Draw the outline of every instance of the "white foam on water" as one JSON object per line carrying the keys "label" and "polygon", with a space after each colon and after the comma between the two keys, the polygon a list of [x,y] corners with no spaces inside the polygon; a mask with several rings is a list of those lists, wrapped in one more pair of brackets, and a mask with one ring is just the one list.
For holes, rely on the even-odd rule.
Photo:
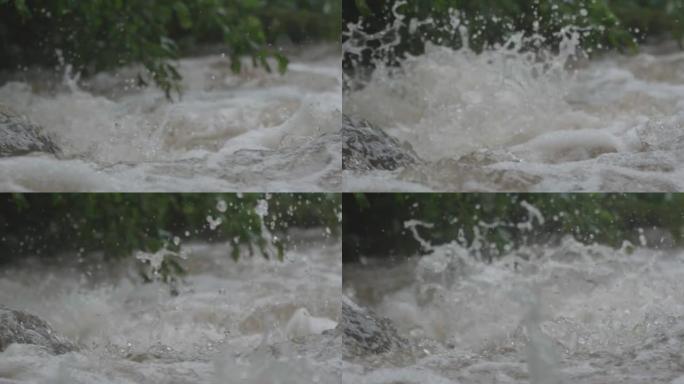
{"label": "white foam on water", "polygon": [[618,191],[681,190],[684,185],[684,174],[680,173],[684,138],[680,131],[684,123],[684,54],[675,49],[643,47],[640,54],[632,56],[609,54],[567,67],[568,58],[578,51],[576,36],[561,42],[559,55],[542,52],[542,57],[519,51],[520,36],[516,36],[514,49],[509,44],[477,54],[466,48],[457,50],[428,44],[423,55],[406,57],[399,68],[379,67],[368,80],[355,80],[364,86],[344,92],[345,113],[367,120],[399,139],[409,143],[428,164],[406,172],[373,171],[368,173],[347,173],[346,183],[363,190],[376,190],[381,179],[392,185],[402,182],[420,184],[432,190],[486,191]]}
{"label": "white foam on water", "polygon": [[639,247],[632,253],[597,245],[584,245],[569,237],[558,245],[525,247],[512,251],[490,264],[476,260],[469,251],[456,243],[434,246],[432,254],[389,267],[376,262],[357,267],[345,266],[345,284],[355,300],[368,304],[380,315],[390,318],[402,334],[425,351],[402,365],[379,356],[367,365],[345,362],[350,375],[344,382],[366,382],[389,384],[401,381],[394,372],[408,372],[406,382],[485,383],[582,383],[591,384],[644,383],[676,383],[681,381],[682,350],[684,346],[684,300],[679,292],[683,289],[684,257],[682,250],[660,251]]}
{"label": "white foam on water", "polygon": [[[178,285],[179,296],[170,296],[168,287],[160,283],[141,284],[134,271],[111,269],[100,280],[83,276],[74,266],[52,267],[35,263],[5,268],[0,275],[0,302],[9,307],[33,313],[48,321],[56,331],[79,345],[80,351],[54,356],[35,346],[14,344],[0,354],[0,382],[79,384],[104,383],[222,383],[239,384],[328,382],[339,375],[340,352],[322,332],[335,326],[339,316],[341,280],[341,247],[338,241],[322,240],[323,228],[304,235],[295,250],[288,251],[284,262],[268,261],[260,257],[246,257],[235,263],[230,257],[230,244],[184,244],[188,250],[186,282]],[[294,342],[289,341],[290,336],[305,337]]]}
{"label": "white foam on water", "polygon": [[337,326],[337,322],[326,318],[313,317],[306,308],[299,308],[292,316],[286,326],[285,331],[288,337],[292,339],[295,338],[299,338],[315,334],[322,334],[324,331],[333,329]]}
{"label": "white foam on water", "polygon": [[4,190],[57,191],[87,191],[110,190],[136,191],[293,190],[312,191],[333,189],[338,183],[341,158],[339,140],[328,138],[339,130],[341,122],[341,75],[339,51],[333,47],[309,47],[293,56],[290,70],[283,76],[247,66],[241,74],[233,74],[227,59],[218,55],[184,59],[179,62],[179,69],[184,78],[182,99],[171,103],[155,87],[139,90],[131,88],[128,79],[136,77],[132,69],[100,74],[80,85],[61,88],[54,92],[40,91],[41,83],[10,82],[0,86],[0,102],[25,115],[46,128],[63,150],[60,159],[47,156],[25,156],[0,160],[0,184]]}

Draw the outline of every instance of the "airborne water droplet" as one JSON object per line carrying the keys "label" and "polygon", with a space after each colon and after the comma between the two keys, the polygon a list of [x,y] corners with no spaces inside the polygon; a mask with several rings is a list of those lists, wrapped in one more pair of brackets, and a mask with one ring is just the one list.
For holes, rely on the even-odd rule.
{"label": "airborne water droplet", "polygon": [[256,214],[261,218],[263,219],[268,213],[268,202],[265,200],[259,200],[255,209]]}
{"label": "airborne water droplet", "polygon": [[219,200],[217,203],[216,208],[219,212],[224,213],[227,211],[227,203],[223,200]]}
{"label": "airborne water droplet", "polygon": [[212,231],[216,229],[218,226],[222,224],[222,219],[219,217],[215,219],[210,215],[209,214],[206,218],[207,223],[208,221],[209,226]]}

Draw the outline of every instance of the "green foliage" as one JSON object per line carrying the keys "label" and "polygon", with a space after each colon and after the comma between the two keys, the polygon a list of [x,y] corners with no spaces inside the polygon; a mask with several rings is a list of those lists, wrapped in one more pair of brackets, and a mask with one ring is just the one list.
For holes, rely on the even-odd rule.
{"label": "green foliage", "polygon": [[[414,254],[419,251],[419,245],[402,225],[406,220],[416,219],[434,224],[434,228],[427,230],[419,228],[420,235],[434,244],[454,241],[461,230],[469,245],[475,238],[476,227],[486,244],[493,246],[490,256],[494,257],[508,248],[530,243],[555,241],[566,235],[571,235],[581,242],[590,243],[596,242],[618,247],[626,240],[638,245],[639,229],[658,227],[670,231],[677,242],[681,241],[684,217],[681,213],[684,202],[684,195],[678,194],[517,194],[359,194],[344,197],[344,256],[346,260],[354,260],[361,255],[386,257]],[[530,220],[530,212],[521,204],[524,200],[541,211],[545,219],[543,225],[535,220],[531,231],[516,225]],[[502,223],[489,229],[479,223]]]}
{"label": "green foliage", "polygon": [[[360,19],[364,31],[373,34],[380,33],[383,37],[368,45],[378,47],[380,40],[390,40],[390,35],[399,34],[401,42],[386,52],[366,52],[364,57],[345,56],[345,64],[348,69],[354,66],[354,61],[368,67],[379,54],[382,60],[395,64],[408,54],[422,54],[427,42],[459,49],[464,46],[466,37],[469,48],[478,52],[485,48],[504,43],[513,33],[522,32],[527,36],[527,49],[534,49],[542,46],[555,48],[563,35],[567,35],[569,26],[581,33],[584,47],[591,50],[612,48],[630,51],[636,50],[638,40],[650,37],[668,35],[680,41],[684,35],[684,25],[681,21],[684,14],[684,2],[680,0],[443,0],[422,1],[418,0],[383,0],[379,1],[349,0],[345,3],[345,23],[355,23]],[[404,19],[399,27],[391,27],[399,17]],[[461,30],[455,25],[466,26],[466,30]],[[350,37],[350,31],[346,29],[345,38]],[[423,20],[430,20],[425,23],[414,23]]]}
{"label": "green foliage", "polygon": [[[337,231],[340,200],[339,196],[323,194],[279,194],[275,195],[251,194],[65,194],[30,195],[0,195],[0,261],[9,261],[24,255],[36,255],[44,257],[55,257],[61,252],[77,252],[83,256],[100,250],[109,259],[128,257],[138,250],[149,253],[165,250],[171,252],[179,252],[173,238],[178,237],[184,242],[198,238],[206,242],[229,241],[234,244],[232,257],[236,259],[244,252],[251,254],[259,253],[265,257],[282,258],[287,237],[278,236],[278,240],[265,238],[261,225],[274,233],[284,233],[289,226],[307,227],[326,226],[333,232]],[[268,201],[268,212],[263,221],[254,210],[260,200]],[[175,265],[169,264],[161,267],[175,269]],[[266,246],[272,242],[276,251]],[[220,225],[210,225],[220,221]]]}
{"label": "green foliage", "polygon": [[53,67],[59,65],[72,65],[75,70],[86,75],[134,63],[141,63],[146,70],[138,76],[139,85],[145,85],[151,81],[161,87],[169,98],[174,93],[180,94],[179,82],[180,76],[173,62],[186,49],[201,43],[224,42],[234,70],[239,72],[243,55],[251,56],[254,64],[272,70],[268,58],[275,58],[281,73],[287,68],[287,57],[268,46],[285,33],[292,31],[300,33],[312,32],[323,38],[332,37],[330,19],[337,16],[332,10],[339,0],[286,1],[282,0],[7,0],[0,0],[0,68],[14,69],[19,66],[40,65]]}
{"label": "green foliage", "polygon": [[341,0],[267,0],[268,5],[259,12],[259,16],[263,23],[270,43],[275,43],[276,37],[286,35],[295,42],[302,42],[313,39],[322,38],[333,41],[339,40],[342,26]]}
{"label": "green foliage", "polygon": [[626,28],[633,32],[639,38],[645,38],[653,36],[668,36],[678,41],[681,45],[684,38],[684,1],[680,0],[610,0],[608,3],[616,16]]}

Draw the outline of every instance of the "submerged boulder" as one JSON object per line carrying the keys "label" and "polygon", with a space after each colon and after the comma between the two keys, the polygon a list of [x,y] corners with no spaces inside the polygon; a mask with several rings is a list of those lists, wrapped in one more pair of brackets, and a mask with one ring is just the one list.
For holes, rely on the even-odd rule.
{"label": "submerged boulder", "polygon": [[0,352],[4,351],[10,344],[29,344],[41,346],[52,353],[61,354],[76,350],[74,345],[56,333],[47,322],[34,315],[0,306]]}
{"label": "submerged boulder", "polygon": [[359,306],[344,296],[342,304],[342,319],[340,324],[343,334],[343,343],[345,356],[359,357],[374,354],[381,354],[395,352],[409,347],[408,341],[400,337],[396,329],[390,320],[385,318],[380,317],[370,310]]}
{"label": "submerged boulder", "polygon": [[56,154],[60,152],[58,147],[47,134],[42,127],[32,122],[25,116],[19,114],[8,107],[0,104],[0,157],[6,157],[19,156],[33,152],[42,152]]}
{"label": "submerged boulder", "polygon": [[348,170],[364,171],[376,169],[383,170],[391,170],[421,163],[421,160],[408,143],[401,143],[380,129],[363,120],[355,120],[343,114],[342,134],[344,139],[343,150],[343,169]]}

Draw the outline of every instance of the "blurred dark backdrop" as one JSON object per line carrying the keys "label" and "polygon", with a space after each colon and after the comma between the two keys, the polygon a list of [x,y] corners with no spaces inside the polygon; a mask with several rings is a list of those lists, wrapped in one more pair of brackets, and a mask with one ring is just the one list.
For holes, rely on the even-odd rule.
{"label": "blurred dark backdrop", "polygon": [[[663,230],[672,236],[675,245],[681,244],[681,235],[684,224],[684,194],[431,194],[370,194],[358,193],[343,195],[343,262],[357,262],[361,256],[386,258],[411,256],[421,252],[420,245],[404,227],[405,220],[415,219],[434,224],[434,229],[418,229],[422,237],[434,244],[455,240],[460,229],[469,242],[474,238],[473,228],[481,221],[488,223],[499,221],[515,224],[528,221],[530,214],[521,202],[526,202],[537,208],[545,218],[543,226],[535,220],[532,232],[517,227],[503,226],[483,232],[485,240],[501,251],[507,246],[517,246],[529,242],[556,242],[566,235],[571,235],[580,241],[587,243],[595,242],[620,247],[625,239],[639,245],[640,229],[647,231],[655,227]],[[650,246],[658,247],[657,243]]]}
{"label": "blurred dark backdrop", "polygon": [[[0,263],[8,262],[27,255],[52,258],[66,251],[77,252],[86,258],[89,252],[100,251],[109,259],[128,257],[136,250],[154,252],[177,236],[184,242],[189,240],[218,241],[231,241],[257,251],[262,242],[261,221],[255,210],[260,201],[268,201],[268,214],[264,218],[264,224],[273,233],[284,233],[288,227],[327,227],[333,235],[338,230],[341,198],[338,194],[124,194],[109,194],[0,194]],[[213,221],[221,220],[221,224],[211,228],[208,217]]]}

